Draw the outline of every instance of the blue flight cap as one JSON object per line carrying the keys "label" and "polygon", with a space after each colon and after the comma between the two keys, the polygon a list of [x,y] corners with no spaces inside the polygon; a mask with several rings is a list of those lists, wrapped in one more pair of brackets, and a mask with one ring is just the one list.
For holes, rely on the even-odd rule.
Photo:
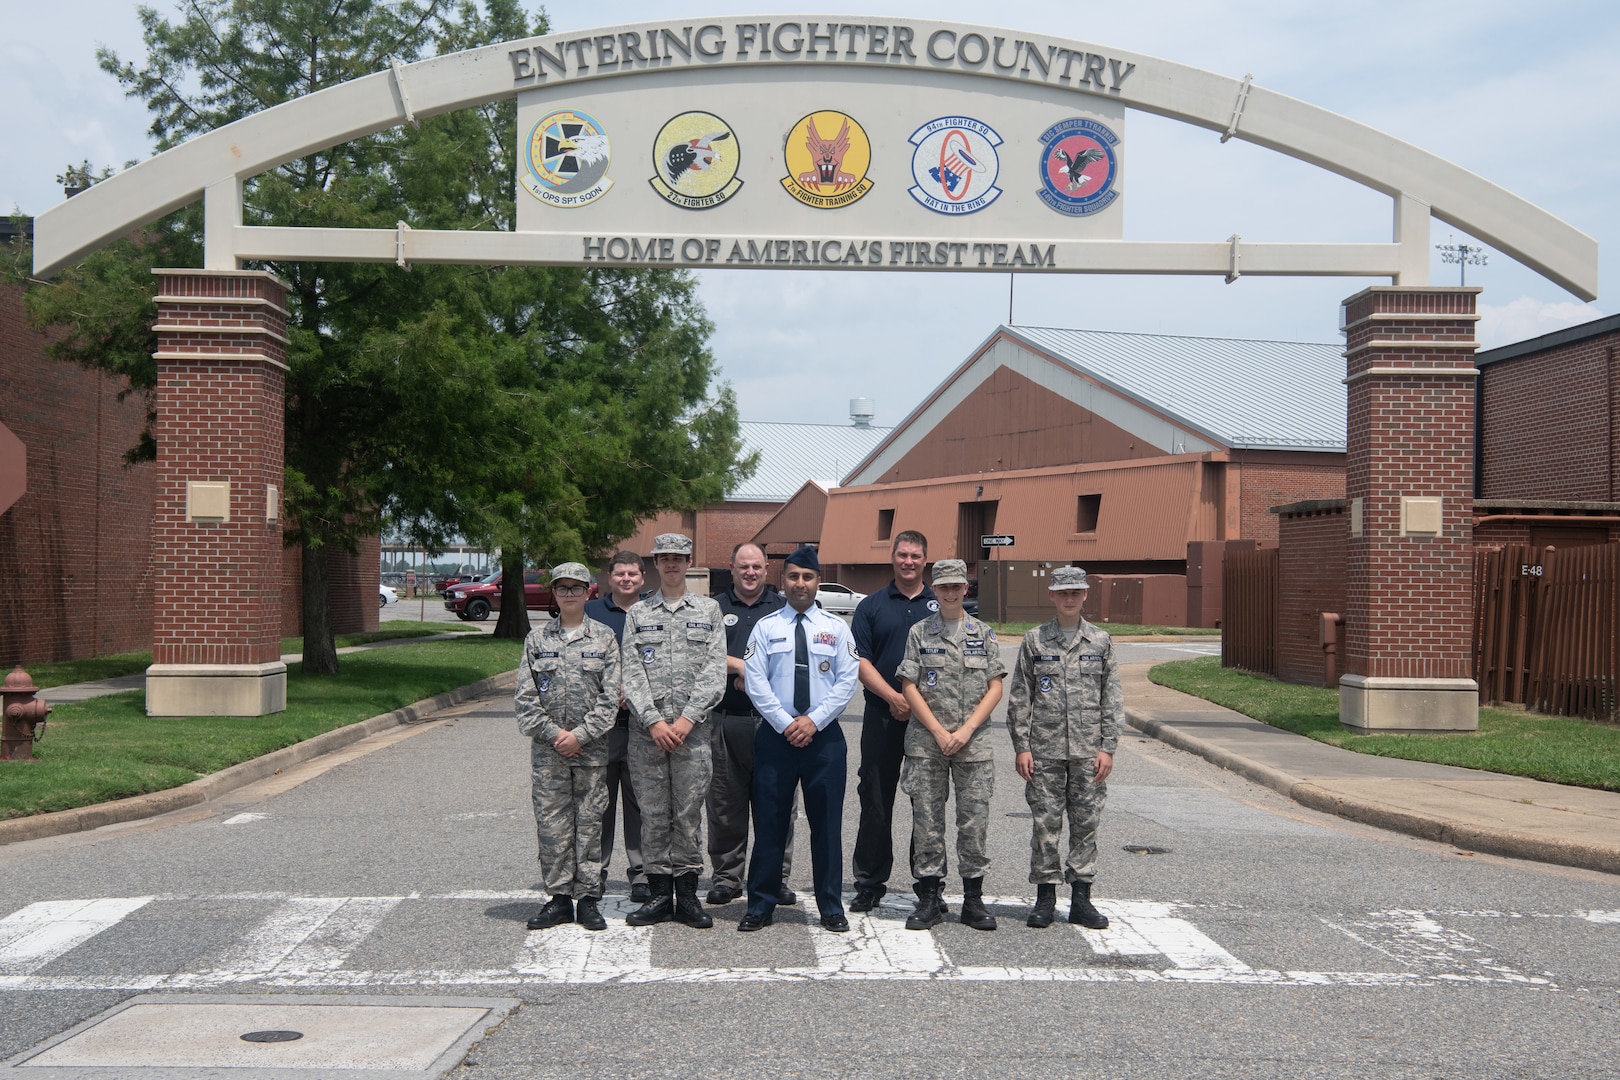
{"label": "blue flight cap", "polygon": [[822,572],[816,549],[808,545],[803,545],[785,559],[786,565],[793,565],[812,570],[819,576]]}

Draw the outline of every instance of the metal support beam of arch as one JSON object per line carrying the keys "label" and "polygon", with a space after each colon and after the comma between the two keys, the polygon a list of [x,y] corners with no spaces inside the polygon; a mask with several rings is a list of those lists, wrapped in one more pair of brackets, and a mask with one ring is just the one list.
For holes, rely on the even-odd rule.
{"label": "metal support beam of arch", "polygon": [[[853,69],[944,73],[991,91],[997,81],[1044,87],[1055,103],[1096,97],[1260,145],[1343,176],[1395,199],[1395,240],[1389,244],[1157,243],[1011,238],[1008,243],[1059,244],[1066,272],[1232,274],[1238,253],[1242,274],[1314,274],[1385,277],[1415,285],[1427,271],[1427,228],[1418,221],[1423,209],[1510,256],[1585,301],[1597,297],[1598,251],[1595,240],[1517,195],[1434,155],[1351,119],[1238,79],[1148,56],[1061,38],[953,23],[872,18],[842,27],[905,28],[912,54],[835,47],[816,57],[770,55],[746,48],[741,27],[794,24],[794,16],[645,23],[503,43],[390,68],[255,114],[156,156],[40,214],[35,221],[35,272],[47,277],[96,249],[207,193],[205,259],[209,268],[230,269],[247,260],[281,258],[499,262],[579,260],[579,233],[441,234],[419,229],[404,239],[394,233],[242,228],[240,224],[240,183],[297,157],[414,120],[540,89],[573,92],[576,86],[675,72],[700,84],[707,73],[763,66],[829,75]],[[697,29],[697,54],[606,60],[614,42],[667,29]],[[1064,56],[1106,57],[1111,78],[1082,85]],[[990,60],[975,61],[944,46],[974,35],[997,42]],[[548,253],[565,239],[576,245],[566,259]],[[736,237],[707,235],[727,248]],[[999,62],[1010,42],[1014,62]]]}

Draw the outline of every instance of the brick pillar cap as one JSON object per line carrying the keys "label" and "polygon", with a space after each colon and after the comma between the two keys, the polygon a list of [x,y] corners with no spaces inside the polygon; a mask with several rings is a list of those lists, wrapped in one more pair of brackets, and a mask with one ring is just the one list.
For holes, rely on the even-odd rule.
{"label": "brick pillar cap", "polygon": [[210,270],[194,268],[153,268],[150,273],[155,276],[224,278],[226,277],[263,279],[274,283],[290,293],[290,285],[282,279],[267,271],[253,270]]}
{"label": "brick pillar cap", "polygon": [[1381,294],[1410,295],[1415,294],[1458,294],[1463,293],[1478,294],[1484,291],[1482,286],[1460,286],[1456,287],[1440,286],[1410,286],[1376,285],[1367,287],[1345,299],[1342,304],[1350,304],[1368,295]]}

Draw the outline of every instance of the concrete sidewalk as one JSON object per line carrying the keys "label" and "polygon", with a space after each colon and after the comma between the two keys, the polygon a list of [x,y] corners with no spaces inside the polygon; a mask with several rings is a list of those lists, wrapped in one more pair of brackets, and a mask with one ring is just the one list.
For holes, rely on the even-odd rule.
{"label": "concrete sidewalk", "polygon": [[1469,850],[1620,874],[1620,793],[1573,787],[1469,769],[1360,754],[1272,727],[1226,708],[1149,682],[1150,663],[1122,666],[1128,725],[1283,794],[1312,809]]}

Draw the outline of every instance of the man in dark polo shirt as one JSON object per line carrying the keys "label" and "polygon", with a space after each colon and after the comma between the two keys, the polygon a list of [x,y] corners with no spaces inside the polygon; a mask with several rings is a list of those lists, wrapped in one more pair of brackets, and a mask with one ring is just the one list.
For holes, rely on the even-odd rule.
{"label": "man in dark polo shirt", "polygon": [[860,817],[853,859],[853,875],[856,894],[848,910],[859,913],[872,910],[885,893],[893,864],[892,814],[902,762],[910,711],[896,675],[912,625],[937,612],[938,601],[922,576],[927,562],[927,540],[919,531],[907,530],[895,536],[890,553],[894,576],[889,585],[861,600],[853,617],[852,633],[860,659],[859,679],[865,691],[858,787]]}
{"label": "man in dark polo shirt", "polygon": [[[608,734],[607,800],[602,827],[603,852],[601,864],[605,884],[615,835],[616,805],[622,796],[627,874],[631,903],[644,904],[651,898],[641,853],[641,813],[633,788],[627,762],[629,709],[621,699],[615,726]],[[585,615],[611,627],[622,642],[627,609],[639,600],[644,583],[643,560],[638,553],[620,549],[610,560],[606,582],[610,587],[603,596],[586,602]]]}
{"label": "man in dark polo shirt", "polygon": [[[761,547],[747,542],[737,545],[732,554],[732,587],[714,597],[722,610],[727,639],[727,684],[725,694],[712,722],[711,745],[714,767],[707,803],[709,830],[707,847],[712,870],[712,887],[706,898],[708,904],[723,905],[743,895],[753,782],[756,731],[762,719],[743,688],[744,652],[756,622],[784,605],[784,597],[766,581],[767,559]],[[779,903],[792,905],[797,899],[785,884],[791,864],[793,830],[790,816],[783,874],[784,892]]]}

